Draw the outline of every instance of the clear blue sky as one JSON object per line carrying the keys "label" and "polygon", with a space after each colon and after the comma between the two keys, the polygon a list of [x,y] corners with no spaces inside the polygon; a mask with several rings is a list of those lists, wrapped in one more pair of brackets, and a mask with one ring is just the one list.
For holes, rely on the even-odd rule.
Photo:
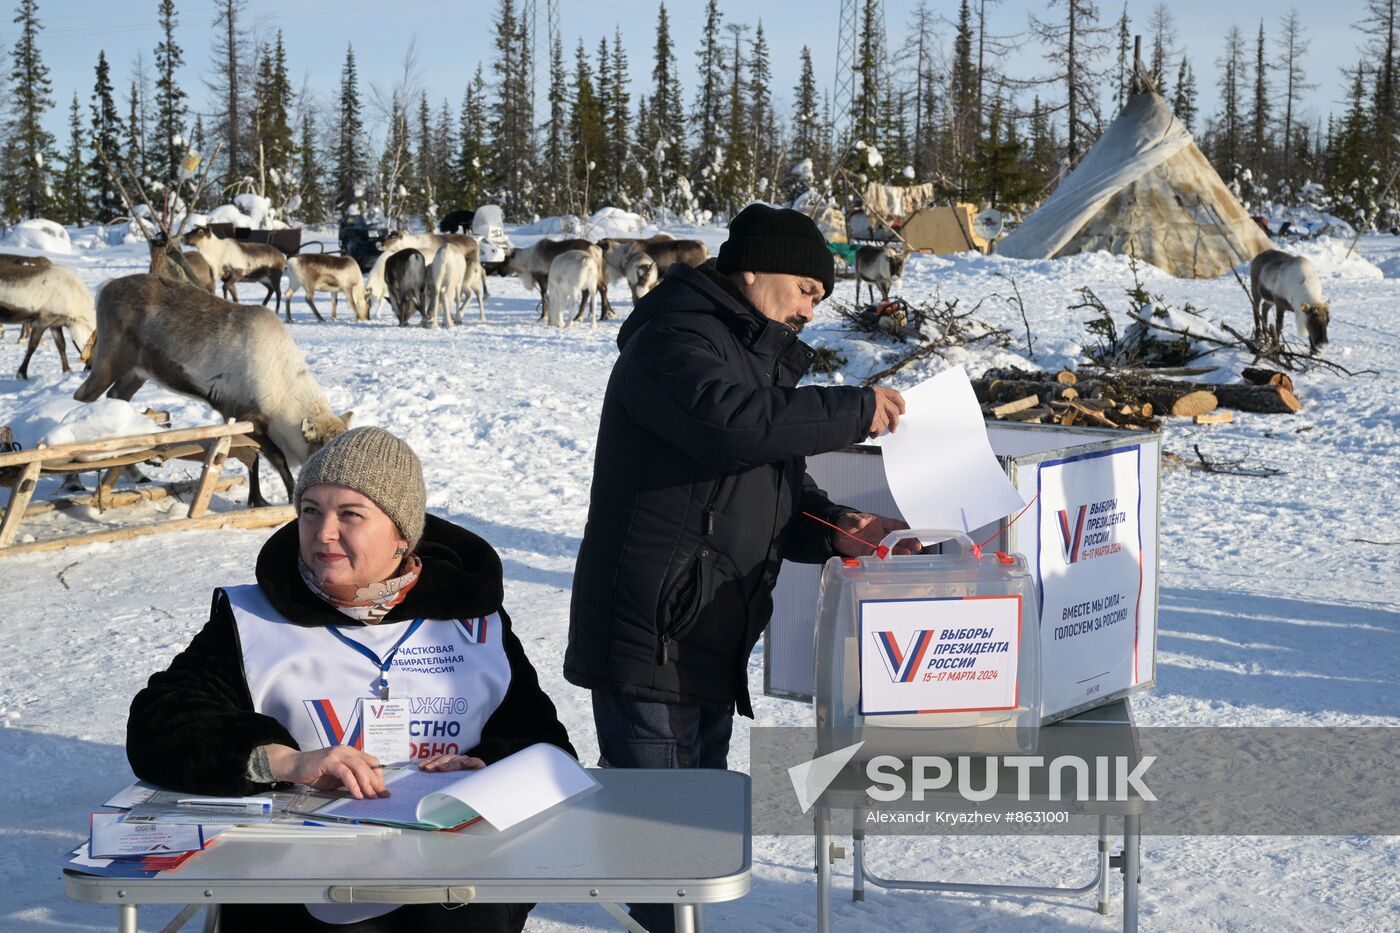
{"label": "clear blue sky", "polygon": [[[354,44],[362,81],[390,87],[400,75],[406,49],[416,42],[419,74],[435,108],[446,97],[455,113],[465,85],[478,62],[489,63],[495,3],[478,0],[338,0],[247,0],[246,21],[267,36],[282,29],[292,77],[328,103],[334,96],[347,42]],[[54,134],[64,140],[68,102],[76,90],[85,117],[98,50],[105,48],[119,95],[130,85],[138,50],[151,68],[158,35],[155,0],[40,0],[42,54],[51,71],[57,105],[48,122]],[[772,53],[775,101],[788,111],[803,44],[812,49],[820,85],[831,88],[834,78],[839,0],[765,0],[761,3],[720,0],[724,20],[755,24],[761,16]],[[1180,47],[1191,58],[1198,82],[1202,117],[1218,109],[1216,61],[1231,21],[1237,23],[1252,44],[1262,18],[1271,41],[1288,6],[1257,0],[1237,0],[1229,4],[1189,0],[1170,3]],[[1297,6],[1311,47],[1303,66],[1317,87],[1308,96],[1304,111],[1316,119],[1341,110],[1345,91],[1339,68],[1356,62],[1359,34],[1351,26],[1362,17],[1361,0]],[[648,86],[657,10],[656,0],[559,0],[561,24],[568,59],[579,37],[592,53],[601,37],[620,27],[630,60],[634,98]],[[179,19],[177,39],[185,54],[183,85],[198,109],[210,106],[203,78],[209,75],[215,0],[177,0]],[[696,49],[703,20],[703,0],[670,0],[667,5],[688,105],[693,95]],[[989,33],[1024,33],[1028,11],[1051,16],[1042,0],[996,0],[988,4]],[[885,0],[890,48],[898,48],[914,0]],[[1016,77],[1044,73],[1039,48],[1030,40],[1005,69]],[[1135,32],[1146,34],[1155,0],[1132,0],[1126,5]],[[935,0],[928,5],[936,13],[952,19],[958,9],[954,0]],[[0,35],[8,56],[16,35],[7,14]],[[1102,0],[1101,14],[1106,20],[1118,17],[1122,1]],[[549,0],[536,0],[541,23]]]}

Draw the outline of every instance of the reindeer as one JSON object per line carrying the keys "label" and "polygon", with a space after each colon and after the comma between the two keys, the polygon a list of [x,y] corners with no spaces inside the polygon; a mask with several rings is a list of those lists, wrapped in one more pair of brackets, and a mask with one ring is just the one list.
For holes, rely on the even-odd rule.
{"label": "reindeer", "polygon": [[[708,248],[703,242],[696,240],[680,240],[668,237],[654,237],[633,242],[630,248],[630,254],[624,263],[624,274],[632,291],[634,302],[657,284],[671,265],[680,263],[693,267],[699,266],[709,258]],[[638,287],[638,282],[645,282],[643,286]]]}
{"label": "reindeer", "polygon": [[275,311],[281,311],[281,277],[287,258],[280,250],[267,244],[247,243],[216,237],[206,226],[196,228],[184,237],[185,242],[203,255],[222,283],[222,297],[238,302],[237,283],[244,280],[259,282],[267,288],[267,293],[261,303],[265,307],[269,299],[276,298]]}
{"label": "reindeer", "polygon": [[[175,392],[204,401],[224,417],[251,421],[258,427],[253,435],[283,481],[290,500],[294,487],[291,469],[298,469],[314,451],[349,427],[351,412],[335,415],[291,337],[272,310],[230,303],[191,285],[148,274],[138,274],[108,281],[97,299],[96,339],[89,374],[73,396],[79,401],[92,402],[105,391],[109,397],[129,400],[149,378]],[[255,455],[249,469],[249,505],[264,506]]]}
{"label": "reindeer", "polygon": [[[541,319],[545,318],[548,311],[547,289],[550,269],[554,259],[563,253],[572,250],[582,251],[592,256],[598,267],[598,281],[605,283],[607,279],[606,267],[602,249],[596,244],[581,237],[561,240],[542,240],[529,247],[509,251],[500,269],[502,275],[518,275],[528,289],[538,289],[541,296]],[[611,315],[611,306],[607,297],[606,288],[599,289],[602,299],[603,315],[605,319]]]}
{"label": "reindeer", "polygon": [[[1323,299],[1316,269],[1306,257],[1271,249],[1260,253],[1252,261],[1250,267],[1251,296],[1253,308],[1255,336],[1262,339],[1272,335],[1273,340],[1281,344],[1284,311],[1294,311],[1298,336],[1307,335],[1310,355],[1328,343],[1329,303]],[[1271,304],[1277,312],[1272,332],[1267,323]]]}
{"label": "reindeer", "polygon": [[461,322],[461,313],[470,295],[474,295],[478,301],[480,320],[485,320],[484,297],[484,272],[479,262],[469,262],[456,250],[449,245],[445,245],[438,250],[431,264],[429,272],[432,283],[432,296],[429,313],[424,317],[424,326],[435,327],[440,313],[445,327]]}
{"label": "reindeer", "polygon": [[286,262],[288,283],[284,306],[286,321],[291,324],[291,297],[299,289],[305,289],[306,301],[318,320],[324,322],[313,300],[316,291],[329,291],[332,296],[331,321],[336,320],[338,296],[344,292],[357,320],[366,321],[369,315],[367,300],[362,274],[357,262],[352,257],[310,253],[290,258]]}
{"label": "reindeer", "polygon": [[479,261],[479,247],[477,239],[469,234],[447,233],[432,233],[408,234],[401,231],[393,231],[383,241],[384,252],[393,252],[406,248],[415,248],[421,251],[425,257],[435,256],[438,249],[445,245],[450,245],[460,253],[468,262]]}
{"label": "reindeer", "polygon": [[874,302],[874,290],[878,286],[881,293],[881,301],[887,300],[894,281],[901,278],[904,265],[909,254],[905,251],[898,251],[891,247],[871,246],[859,246],[856,252],[855,268],[856,290],[856,305],[860,304],[860,290],[862,282],[866,283],[870,301]]}
{"label": "reindeer", "polygon": [[561,327],[566,326],[564,315],[567,307],[571,306],[575,297],[579,297],[579,309],[574,321],[581,317],[585,305],[590,309],[590,326],[596,327],[597,316],[595,298],[604,280],[596,256],[592,253],[580,250],[568,250],[558,255],[551,264],[547,279],[549,316],[549,325]]}
{"label": "reindeer", "polygon": [[429,281],[424,254],[416,248],[399,249],[387,259],[384,269],[384,279],[387,296],[401,326],[406,326],[415,309],[422,315],[426,324],[429,313]]}
{"label": "reindeer", "polygon": [[66,326],[71,331],[82,361],[88,361],[95,327],[94,298],[73,270],[53,264],[48,258],[5,254],[0,254],[0,324],[13,323],[28,327],[28,344],[16,377],[27,380],[29,363],[45,333],[52,331],[64,374],[71,371],[62,330]]}

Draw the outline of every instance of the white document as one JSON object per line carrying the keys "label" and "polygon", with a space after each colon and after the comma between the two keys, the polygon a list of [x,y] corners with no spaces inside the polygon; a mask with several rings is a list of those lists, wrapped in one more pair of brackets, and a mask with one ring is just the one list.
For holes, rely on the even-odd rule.
{"label": "white document", "polygon": [[125,814],[116,812],[91,814],[90,857],[95,858],[114,858],[153,855],[169,855],[200,850],[204,847],[205,839],[200,826],[191,824],[131,823],[122,821]]}
{"label": "white document", "polygon": [[987,436],[984,419],[965,370],[959,366],[947,370],[902,393],[907,407],[896,432],[878,438],[888,486],[904,519],[913,529],[947,529],[966,533],[1022,509],[1026,505],[995,458]]}
{"label": "white document", "polygon": [[409,769],[386,779],[390,797],[358,800],[343,798],[321,808],[315,814],[344,819],[379,821],[430,828],[449,828],[479,817],[498,830],[505,830],[570,799],[595,790],[600,785],[572,758],[556,746],[541,743],[528,747],[479,771],[435,773]]}

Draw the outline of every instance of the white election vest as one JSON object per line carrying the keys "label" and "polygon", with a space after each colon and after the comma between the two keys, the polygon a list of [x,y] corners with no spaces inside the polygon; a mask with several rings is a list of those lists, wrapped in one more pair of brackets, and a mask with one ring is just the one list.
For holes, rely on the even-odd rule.
{"label": "white election vest", "polygon": [[[402,760],[424,759],[437,754],[465,754],[479,743],[483,728],[506,694],[511,676],[499,614],[476,619],[424,621],[394,652],[394,647],[411,627],[411,622],[364,626],[348,618],[338,631],[382,659],[394,654],[386,675],[390,697],[408,703],[409,729]],[[238,629],[245,676],[255,710],[278,720],[304,750],[341,744],[363,747],[362,700],[379,696],[380,669],[369,657],[338,638],[327,626],[302,626],[280,615],[256,584],[225,588]]]}

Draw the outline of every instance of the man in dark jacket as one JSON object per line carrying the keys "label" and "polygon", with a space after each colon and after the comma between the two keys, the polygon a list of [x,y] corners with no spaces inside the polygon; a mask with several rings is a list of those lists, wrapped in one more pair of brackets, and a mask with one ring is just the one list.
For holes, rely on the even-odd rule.
{"label": "man in dark jacket", "polygon": [[[672,265],[661,285],[640,301],[618,335],[621,352],[610,377],[601,418],[589,514],[575,573],[565,678],[590,690],[603,762],[618,767],[725,767],[733,712],[753,717],[747,687],[747,659],[771,615],[772,592],[782,560],[817,563],[837,554],[865,554],[900,522],[835,506],[805,473],[805,457],[845,447],[895,428],[904,403],[898,392],[884,388],[796,386],[815,354],[797,335],[834,284],[833,260],[815,223],[799,212],[752,204],[735,217],[714,269]],[[871,545],[834,532],[803,512],[835,524]]]}

